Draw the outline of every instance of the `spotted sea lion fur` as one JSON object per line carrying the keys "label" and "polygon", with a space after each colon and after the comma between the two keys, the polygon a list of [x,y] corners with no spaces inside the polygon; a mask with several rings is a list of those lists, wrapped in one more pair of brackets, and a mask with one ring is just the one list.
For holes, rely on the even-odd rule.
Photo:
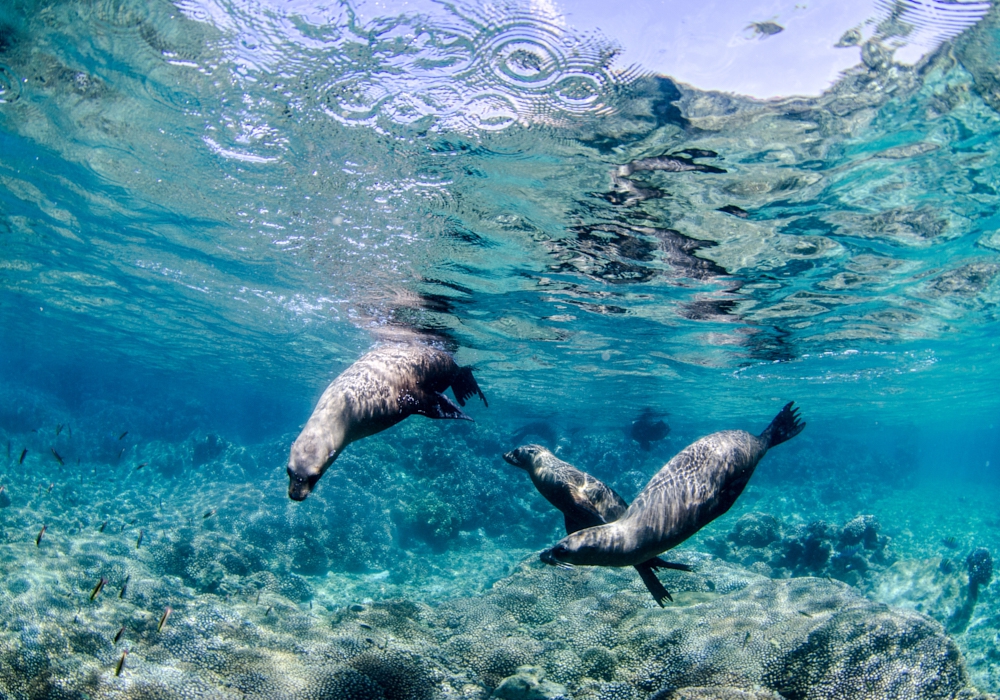
{"label": "spotted sea lion fur", "polygon": [[713,433],[688,446],[661,468],[620,518],[611,523],[583,529],[569,535],[541,554],[542,561],[555,565],[631,566],[646,561],[678,545],[716,518],[727,512],[742,492],[760,460],[769,449],[799,434],[805,426],[789,402],[759,437],[740,430],[730,430]]}
{"label": "spotted sea lion fur", "polygon": [[[517,448],[503,455],[505,461],[526,471],[541,495],[563,513],[567,535],[579,530],[615,521],[627,511],[628,504],[618,493],[596,478],[559,459],[550,451],[541,445],[529,444]],[[635,566],[643,582],[661,608],[664,599],[672,601],[672,597],[656,576],[654,569],[667,568],[688,571],[692,570],[686,565],[668,562],[656,557]]]}
{"label": "spotted sea lion fur", "polygon": [[[304,501],[325,472],[348,444],[382,431],[415,414],[437,419],[473,420],[460,409],[470,397],[477,395],[488,404],[469,367],[459,367],[450,354],[427,345],[412,343],[381,345],[364,355],[331,382],[321,396],[312,414],[291,449],[287,470],[289,477],[289,498]],[[455,395],[458,407],[442,393],[450,387]]]}

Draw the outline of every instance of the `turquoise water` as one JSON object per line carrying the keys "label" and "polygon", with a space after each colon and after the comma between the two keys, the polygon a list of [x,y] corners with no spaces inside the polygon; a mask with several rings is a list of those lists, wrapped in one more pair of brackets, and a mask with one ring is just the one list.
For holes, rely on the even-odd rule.
{"label": "turquoise water", "polygon": [[[0,697],[512,698],[517,678],[541,698],[759,697],[970,697],[1000,690],[1000,596],[992,577],[971,594],[969,558],[976,549],[1000,550],[1000,368],[997,315],[1000,292],[1000,7],[983,3],[876,3],[818,42],[806,7],[717,8],[719,36],[614,33],[633,16],[694,28],[700,15],[650,3],[588,28],[589,4],[572,10],[547,3],[377,5],[239,0],[0,0],[0,660]],[[788,400],[801,407],[806,432],[768,454],[733,509],[669,555],[696,571],[661,573],[676,601],[661,611],[630,570],[552,569],[536,557],[565,534],[562,517],[501,454],[525,442],[540,442],[631,500],[670,457],[701,436],[726,428],[760,432]],[[375,343],[418,339],[446,349],[474,371],[490,405],[468,404],[474,423],[412,419],[348,447],[304,503],[287,499],[287,452],[326,385]],[[836,670],[847,639],[845,616],[874,630],[904,626],[923,647],[869,646],[869,686]],[[646,450],[628,432],[647,407],[671,427]],[[798,87],[821,44],[840,54],[813,90]],[[921,687],[912,668],[928,668],[951,684]],[[722,81],[750,72],[744,93]],[[702,638],[698,620],[711,620],[718,637]],[[821,633],[836,643],[806,655]],[[777,63],[746,68],[767,50]]]}

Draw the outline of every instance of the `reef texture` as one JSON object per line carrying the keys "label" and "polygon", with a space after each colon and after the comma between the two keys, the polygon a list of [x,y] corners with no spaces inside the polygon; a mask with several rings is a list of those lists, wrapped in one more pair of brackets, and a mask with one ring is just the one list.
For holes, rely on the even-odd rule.
{"label": "reef texture", "polygon": [[[396,700],[450,698],[621,700],[684,698],[890,699],[987,698],[970,688],[959,650],[940,624],[920,614],[870,602],[842,582],[813,578],[772,580],[704,556],[689,555],[696,573],[666,572],[677,603],[663,610],[652,607],[640,583],[625,570],[580,568],[567,572],[527,561],[481,596],[456,599],[434,606],[402,600],[351,604],[331,611],[296,599],[296,587],[264,586],[264,594],[225,598],[209,593],[195,594],[178,576],[156,581],[133,578],[124,600],[108,589],[90,602],[88,588],[62,591],[38,607],[38,581],[0,598],[5,630],[0,636],[0,698],[232,698]],[[123,649],[130,650],[120,676],[114,673]],[[169,602],[174,612],[158,631],[162,611]],[[118,645],[112,640],[120,624],[126,629]]]}
{"label": "reef texture", "polygon": [[840,527],[821,521],[805,525],[789,525],[766,513],[751,512],[741,516],[726,537],[706,537],[705,544],[709,550],[722,559],[736,563],[769,577],[812,576],[829,577],[854,585],[859,585],[891,564],[894,558],[889,550],[890,538],[880,533],[881,525],[873,515],[858,515]]}

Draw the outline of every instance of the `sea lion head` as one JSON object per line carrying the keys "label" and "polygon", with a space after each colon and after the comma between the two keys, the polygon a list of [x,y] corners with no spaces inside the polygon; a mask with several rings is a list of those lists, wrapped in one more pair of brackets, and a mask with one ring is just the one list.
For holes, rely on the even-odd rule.
{"label": "sea lion head", "polygon": [[304,431],[292,445],[287,471],[290,480],[288,493],[290,500],[301,501],[308,497],[318,481],[337,457],[338,451],[329,449],[312,435]]}
{"label": "sea lion head", "polygon": [[503,459],[512,465],[525,470],[529,472],[533,471],[536,458],[548,450],[542,446],[535,444],[524,445],[504,454]]}
{"label": "sea lion head", "polygon": [[575,565],[602,565],[605,551],[604,540],[605,531],[608,526],[598,526],[578,531],[562,539],[552,547],[543,551],[540,555],[541,561],[547,564],[564,568],[569,568]]}

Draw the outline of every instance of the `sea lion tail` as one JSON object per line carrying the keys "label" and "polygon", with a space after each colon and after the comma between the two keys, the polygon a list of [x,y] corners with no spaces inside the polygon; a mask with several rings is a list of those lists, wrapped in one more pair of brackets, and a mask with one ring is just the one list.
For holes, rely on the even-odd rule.
{"label": "sea lion tail", "polygon": [[794,437],[802,431],[806,424],[799,421],[798,409],[793,407],[793,402],[789,402],[779,413],[759,436],[767,445],[769,449]]}
{"label": "sea lion tail", "polygon": [[648,562],[644,562],[633,566],[639,574],[644,584],[660,607],[665,607],[663,600],[666,599],[673,603],[673,599],[669,592],[659,580]]}
{"label": "sea lion tail", "polygon": [[464,406],[467,399],[476,394],[481,398],[485,406],[488,407],[488,403],[485,397],[472,373],[472,367],[468,366],[459,368],[451,384],[452,390],[460,406]]}

